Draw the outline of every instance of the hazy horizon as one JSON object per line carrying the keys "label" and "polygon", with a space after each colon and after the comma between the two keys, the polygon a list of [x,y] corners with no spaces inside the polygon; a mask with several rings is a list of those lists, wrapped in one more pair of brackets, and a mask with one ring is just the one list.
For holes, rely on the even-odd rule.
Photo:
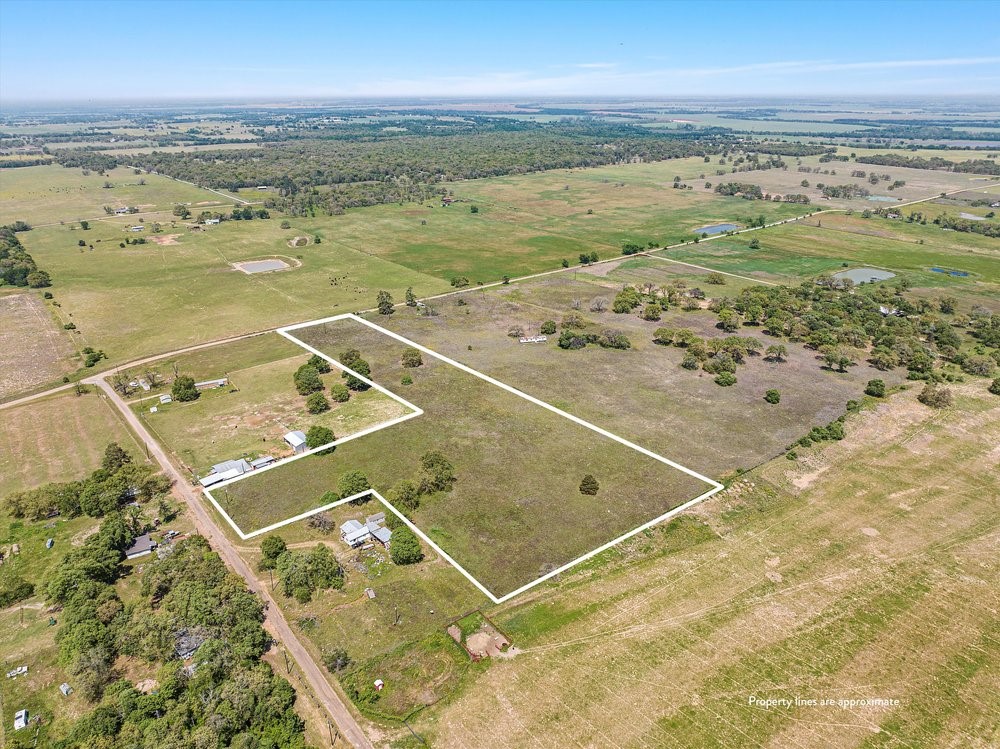
{"label": "hazy horizon", "polygon": [[865,12],[834,15],[827,4],[796,3],[504,2],[248,2],[110,2],[47,0],[5,0],[0,6],[0,99],[6,104],[95,103],[392,99],[651,98],[775,98],[966,97],[1000,95],[1000,45],[1000,32],[975,17],[995,18],[996,2],[869,2],[848,6]]}

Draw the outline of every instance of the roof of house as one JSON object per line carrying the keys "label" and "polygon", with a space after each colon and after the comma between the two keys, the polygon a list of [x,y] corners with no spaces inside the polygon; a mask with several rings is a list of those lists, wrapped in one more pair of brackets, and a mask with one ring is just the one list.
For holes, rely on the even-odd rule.
{"label": "roof of house", "polygon": [[378,527],[370,531],[372,536],[383,544],[388,544],[391,537],[391,531],[385,527]]}
{"label": "roof of house", "polygon": [[284,435],[284,440],[290,445],[294,447],[305,444],[306,442],[306,436],[302,431],[296,430],[297,431],[292,431]]}
{"label": "roof of house", "polygon": [[384,522],[386,517],[384,512],[380,512],[372,515],[366,518],[366,524],[376,524]]}
{"label": "roof of house", "polygon": [[252,470],[252,466],[245,459],[241,459],[230,460],[214,465],[211,470],[212,473],[217,474],[225,473],[234,470],[238,471],[237,476]]}
{"label": "roof of house", "polygon": [[175,633],[175,652],[179,658],[185,659],[189,657],[204,643],[207,638],[202,632],[182,628]]}
{"label": "roof of house", "polygon": [[350,519],[341,525],[341,532],[346,534],[360,530],[366,527],[357,520],[353,519]]}
{"label": "roof of house", "polygon": [[148,533],[138,537],[130,548],[126,550],[126,557],[131,557],[149,553],[155,548],[156,544]]}
{"label": "roof of house", "polygon": [[258,458],[254,460],[250,461],[250,466],[255,469],[259,468],[264,467],[271,464],[276,462],[276,458],[270,455],[266,455]]}

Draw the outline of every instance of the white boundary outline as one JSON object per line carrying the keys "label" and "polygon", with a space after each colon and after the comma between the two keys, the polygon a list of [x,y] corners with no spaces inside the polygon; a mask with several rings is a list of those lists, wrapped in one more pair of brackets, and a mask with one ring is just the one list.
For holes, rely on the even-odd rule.
{"label": "white boundary outline", "polygon": [[532,396],[352,313],[346,313],[277,329],[278,334],[327,361],[333,366],[352,375],[410,409],[409,413],[341,439],[276,462],[269,466],[213,485],[217,489],[277,467],[422,415],[423,410],[366,377],[354,372],[322,352],[291,335],[290,331],[349,319],[364,325],[543,408],[658,461],[709,484],[711,489],[605,544],[498,598],[374,489],[347,497],[251,532],[244,533],[205,486],[203,493],[241,539],[247,540],[363,497],[373,496],[495,604],[504,602],[709,498],[725,487],[720,483]]}

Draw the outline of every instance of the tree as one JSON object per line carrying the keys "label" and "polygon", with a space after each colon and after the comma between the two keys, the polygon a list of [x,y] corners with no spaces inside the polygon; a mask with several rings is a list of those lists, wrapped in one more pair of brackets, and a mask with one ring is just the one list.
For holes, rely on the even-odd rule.
{"label": "tree", "polygon": [[390,497],[393,504],[406,511],[413,511],[419,506],[420,498],[418,488],[412,481],[404,480],[398,483],[390,493]]}
{"label": "tree", "polygon": [[181,375],[176,377],[172,385],[171,394],[173,399],[182,402],[193,401],[199,398],[200,393],[196,387],[194,378],[188,375]]}
{"label": "tree", "polygon": [[35,270],[27,274],[26,278],[27,286],[30,288],[45,288],[51,286],[51,276],[47,271],[41,270]]}
{"label": "tree", "polygon": [[102,460],[102,468],[109,473],[113,473],[118,471],[124,466],[132,463],[132,457],[116,442],[111,442],[106,447]]}
{"label": "tree", "polygon": [[176,204],[172,211],[173,215],[178,217],[182,219],[187,219],[190,217],[191,213],[189,209],[186,205],[180,204]]}
{"label": "tree", "polygon": [[294,382],[297,392],[301,395],[307,395],[320,391],[325,387],[316,368],[307,363],[302,365],[293,375]]}
{"label": "tree", "polygon": [[723,387],[728,387],[736,384],[737,380],[736,375],[728,371],[722,371],[714,379],[715,383]]}
{"label": "tree", "polygon": [[866,395],[879,398],[885,397],[886,393],[886,387],[885,382],[881,379],[873,379],[868,381],[864,391]]}
{"label": "tree", "polygon": [[365,474],[360,471],[354,470],[346,473],[341,476],[338,484],[338,489],[342,497],[352,496],[366,492],[371,488],[370,484]]}
{"label": "tree", "polygon": [[740,322],[739,315],[732,309],[727,308],[721,310],[719,313],[719,327],[726,332],[734,332],[740,328]]}
{"label": "tree", "polygon": [[661,308],[659,304],[649,304],[644,309],[642,315],[642,319],[649,321],[659,321],[661,318]]}
{"label": "tree", "polygon": [[1000,377],[993,380],[988,389],[989,392],[995,395],[1000,395]]}
{"label": "tree", "polygon": [[347,402],[350,397],[350,390],[346,385],[339,383],[333,383],[330,388],[330,397],[336,402]]}
{"label": "tree", "polygon": [[765,359],[771,361],[782,362],[786,360],[787,354],[787,349],[784,345],[779,344],[768,346],[765,352]]}
{"label": "tree", "polygon": [[393,562],[398,565],[407,565],[419,562],[423,559],[423,552],[418,539],[409,527],[404,525],[399,527],[392,532],[390,547],[390,556]]}
{"label": "tree", "polygon": [[314,414],[319,414],[330,410],[331,406],[326,397],[322,392],[313,392],[306,398],[306,407],[309,413]]}
{"label": "tree", "polygon": [[749,246],[748,244],[749,249],[754,249],[752,250],[760,249],[760,242],[758,238],[755,237],[750,240]]}
{"label": "tree", "polygon": [[581,481],[579,488],[580,493],[586,495],[593,496],[597,495],[599,488],[599,482],[592,474],[586,474]]}
{"label": "tree", "polygon": [[438,491],[450,491],[457,479],[454,472],[454,467],[446,457],[439,451],[428,451],[421,458],[422,473],[419,480],[419,490],[421,494],[428,494]]}
{"label": "tree", "polygon": [[983,355],[969,355],[962,362],[962,370],[967,373],[985,377],[989,377],[993,375],[996,365],[991,357]]}
{"label": "tree", "polygon": [[328,427],[317,425],[312,425],[306,433],[306,445],[310,450],[330,443],[336,439],[332,430]]}
{"label": "tree", "polygon": [[766,391],[764,398],[765,401],[771,404],[778,404],[780,401],[780,392],[775,389],[770,389]]}
{"label": "tree", "polygon": [[379,314],[387,316],[393,314],[394,310],[392,295],[387,291],[382,290],[378,292],[377,299],[377,306]]}
{"label": "tree", "polygon": [[417,299],[413,291],[412,287],[407,287],[405,294],[405,302],[407,306],[412,307],[417,307]]}
{"label": "tree", "polygon": [[551,335],[556,333],[557,327],[555,321],[549,320],[542,323],[540,327],[540,333],[544,335]]}
{"label": "tree", "polygon": [[420,351],[411,347],[409,347],[403,351],[401,358],[401,365],[406,368],[415,368],[423,365],[423,363]]}
{"label": "tree", "polygon": [[267,536],[261,544],[261,552],[262,556],[258,564],[259,570],[267,570],[274,569],[278,559],[287,549],[287,543],[279,536]]}
{"label": "tree", "polygon": [[80,226],[82,230],[89,230],[90,226],[88,221],[84,220],[80,220]]}
{"label": "tree", "polygon": [[706,280],[707,284],[718,285],[725,285],[726,282],[723,274],[716,272],[712,272],[707,275]]}
{"label": "tree", "polygon": [[318,355],[312,355],[307,362],[307,365],[313,367],[318,373],[323,374],[331,372],[331,364],[325,359]]}
{"label": "tree", "polygon": [[944,408],[950,406],[953,400],[951,390],[939,386],[929,381],[918,396],[918,400],[925,405],[934,408]]}
{"label": "tree", "polygon": [[478,214],[479,210],[478,206],[474,205],[470,206],[470,213],[474,214]]}

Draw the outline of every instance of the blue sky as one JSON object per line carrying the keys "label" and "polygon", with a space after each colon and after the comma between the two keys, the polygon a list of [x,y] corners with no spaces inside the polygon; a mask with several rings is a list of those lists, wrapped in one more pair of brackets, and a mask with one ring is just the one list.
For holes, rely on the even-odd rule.
{"label": "blue sky", "polygon": [[426,96],[461,97],[778,95],[782,96],[955,95],[997,94],[1000,87],[1000,2],[844,2],[522,2],[309,2],[257,0],[238,2],[117,2],[0,0],[0,97],[3,101],[70,99],[242,98]]}

